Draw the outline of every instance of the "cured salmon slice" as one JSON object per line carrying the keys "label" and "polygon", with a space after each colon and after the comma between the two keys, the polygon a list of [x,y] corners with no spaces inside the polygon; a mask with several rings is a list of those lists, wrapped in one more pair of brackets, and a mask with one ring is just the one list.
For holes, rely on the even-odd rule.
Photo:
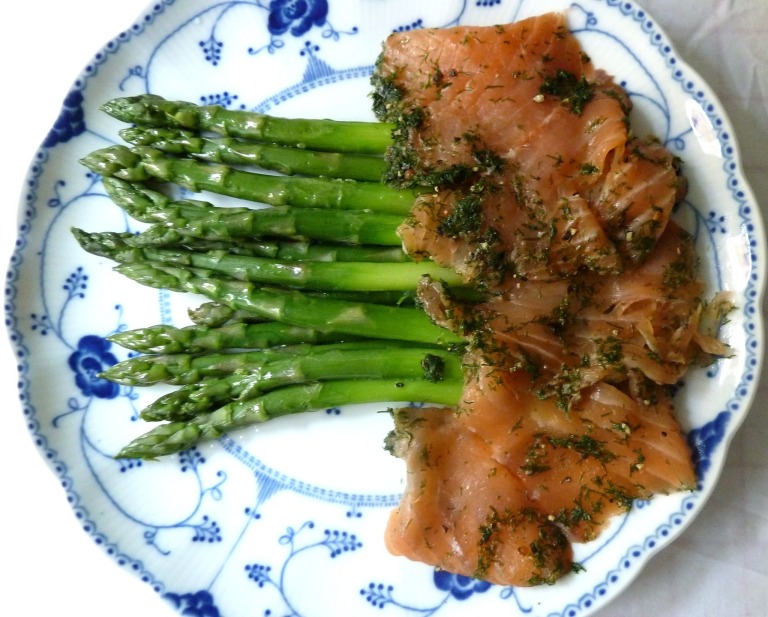
{"label": "cured salmon slice", "polygon": [[645,401],[638,401],[617,387],[602,381],[585,389],[578,403],[566,412],[550,400],[539,399],[531,390],[530,377],[522,371],[506,372],[487,366],[467,386],[456,422],[483,440],[491,449],[491,458],[514,473],[523,485],[526,498],[575,541],[587,541],[595,538],[614,515],[629,510],[634,499],[647,499],[654,495],[695,489],[696,481],[690,452],[674,414],[671,399],[659,386],[648,387]]}
{"label": "cured salmon slice", "polygon": [[470,304],[451,298],[440,285],[427,280],[421,282],[419,294],[424,309],[434,321],[464,336],[483,360],[507,370],[519,368],[527,371],[539,396],[554,399],[564,408],[577,401],[581,390],[597,382],[620,383],[628,381],[637,396],[645,380],[658,384],[672,385],[678,382],[694,362],[708,363],[712,352],[727,353],[725,348],[700,328],[700,317],[705,306],[702,300],[703,284],[697,273],[698,262],[691,235],[670,220],[653,253],[643,264],[615,275],[600,275],[590,272],[580,272],[569,279],[541,282],[521,280],[483,302]]}
{"label": "cured salmon slice", "polygon": [[461,430],[452,410],[430,408],[397,410],[395,417],[396,429],[390,442],[394,454],[405,459],[408,468],[407,485],[398,507],[391,512],[384,540],[391,553],[470,577],[480,578],[496,584],[525,586],[543,583],[553,583],[571,568],[571,547],[562,530],[547,518],[525,495],[523,484],[515,474],[493,459],[491,447],[471,431]]}
{"label": "cured salmon slice", "polygon": [[615,514],[629,510],[634,499],[695,488],[696,480],[688,447],[672,411],[671,399],[660,389],[654,390],[653,399],[640,403],[613,386],[601,382],[587,390],[578,407],[566,413],[550,401],[538,399],[530,391],[530,378],[522,371],[502,373],[486,364],[466,388],[459,410],[433,408],[397,410],[395,419],[396,429],[390,443],[394,454],[404,459],[408,468],[407,485],[399,506],[391,514],[385,536],[389,551],[453,572],[499,584],[523,586],[554,582],[571,570],[571,541],[593,540]]}
{"label": "cured salmon slice", "polygon": [[414,256],[427,254],[440,264],[452,267],[474,283],[483,282],[492,287],[511,277],[542,280],[571,275],[582,269],[612,274],[644,259],[664,229],[672,207],[682,192],[675,159],[658,143],[630,139],[627,120],[631,105],[627,93],[602,71],[596,68],[567,28],[564,14],[550,13],[505,26],[415,30],[390,35],[376,68],[374,106],[379,118],[399,124],[390,153],[390,182],[402,185],[420,184],[450,190],[424,195],[417,201],[411,218],[400,228],[405,248]]}
{"label": "cured salmon slice", "polygon": [[671,215],[672,207],[685,196],[687,188],[685,177],[679,174],[680,161],[657,140],[634,138],[625,145],[625,153],[620,162],[612,167],[587,193],[587,198],[602,227],[617,247],[627,264],[640,264],[650,254]]}

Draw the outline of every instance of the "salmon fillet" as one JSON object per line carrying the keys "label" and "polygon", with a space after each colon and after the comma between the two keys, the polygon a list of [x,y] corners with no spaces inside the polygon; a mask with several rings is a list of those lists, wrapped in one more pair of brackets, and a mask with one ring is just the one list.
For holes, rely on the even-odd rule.
{"label": "salmon fillet", "polygon": [[585,389],[579,402],[566,414],[550,399],[540,399],[531,392],[529,377],[522,371],[501,373],[494,367],[488,367],[467,387],[458,418],[459,425],[479,436],[491,447],[493,459],[514,471],[523,484],[526,498],[561,527],[572,541],[587,541],[595,538],[613,515],[629,510],[634,499],[695,488],[696,483],[689,450],[674,415],[671,400],[661,388],[655,386],[644,403],[638,402],[615,386],[602,382]]}
{"label": "salmon fillet", "polygon": [[641,404],[615,386],[601,382],[587,389],[578,406],[566,414],[550,400],[539,399],[531,393],[529,378],[523,371],[500,372],[486,364],[468,384],[458,411],[430,408],[398,410],[390,445],[394,454],[404,459],[408,468],[407,485],[399,506],[391,513],[384,538],[389,552],[467,576],[481,578],[497,584],[523,586],[554,582],[570,570],[572,557],[571,541],[587,541],[595,539],[614,515],[628,511],[634,499],[696,488],[696,479],[688,446],[673,413],[672,401],[662,389],[655,387],[652,397]]}
{"label": "salmon fillet", "polygon": [[587,389],[578,406],[566,414],[550,400],[539,399],[531,393],[529,378],[523,371],[502,372],[485,364],[468,384],[458,411],[432,408],[398,410],[390,443],[394,454],[404,459],[408,468],[407,485],[401,503],[390,515],[384,539],[390,552],[463,575],[506,585],[526,586],[554,582],[570,570],[572,557],[571,541],[592,541],[615,514],[628,511],[634,499],[696,488],[696,479],[688,446],[673,413],[671,399],[657,386],[651,398],[641,404],[615,386],[601,382]]}
{"label": "salmon fillet", "polygon": [[523,483],[514,472],[494,460],[492,449],[480,436],[460,428],[457,415],[442,409],[400,409],[396,413],[397,432],[391,442],[394,453],[405,459],[409,471],[405,493],[399,505],[391,514],[385,535],[386,546],[392,554],[427,563],[448,571],[504,585],[529,585],[554,582],[570,569],[572,558],[571,547],[562,530],[555,524],[526,497]]}
{"label": "salmon fillet", "polygon": [[581,390],[600,381],[611,383],[629,382],[633,396],[640,396],[647,382],[670,385],[678,383],[693,362],[707,362],[713,352],[726,353],[712,336],[701,331],[700,318],[704,306],[701,297],[705,288],[697,274],[698,262],[691,235],[670,220],[652,253],[644,263],[620,274],[604,275],[583,271],[566,280],[544,281],[520,281],[484,302],[467,303],[450,297],[440,284],[426,279],[420,283],[419,294],[423,307],[433,320],[465,337],[484,362],[497,365],[502,370],[521,368],[529,373],[538,396],[555,399],[562,408],[568,408],[580,395]]}
{"label": "salmon fillet", "polygon": [[415,30],[390,35],[377,65],[375,108],[380,119],[399,123],[390,155],[390,181],[402,185],[419,184],[444,189],[420,197],[409,220],[400,228],[405,247],[414,257],[425,255],[465,275],[466,279],[496,287],[510,278],[545,280],[570,275],[584,268],[604,273],[621,271],[627,265],[641,262],[650,252],[684,186],[678,176],[676,160],[659,143],[629,138],[627,118],[631,106],[627,93],[593,63],[567,28],[564,14],[550,13],[505,26]]}

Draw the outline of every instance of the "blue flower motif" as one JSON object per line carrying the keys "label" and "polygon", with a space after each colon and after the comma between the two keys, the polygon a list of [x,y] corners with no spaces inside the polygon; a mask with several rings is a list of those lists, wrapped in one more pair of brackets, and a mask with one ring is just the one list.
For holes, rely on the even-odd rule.
{"label": "blue flower motif", "polygon": [[85,130],[84,114],[82,106],[84,101],[82,92],[78,90],[71,90],[64,101],[58,117],[53,126],[44,140],[43,146],[47,148],[51,148],[60,143],[66,142],[84,132]]}
{"label": "blue flower motif", "polygon": [[724,438],[726,430],[732,414],[728,411],[721,411],[716,418],[700,427],[690,431],[688,435],[688,441],[693,453],[693,457],[699,482],[700,484],[711,466],[711,455]]}
{"label": "blue flower motif", "polygon": [[298,37],[304,34],[313,26],[321,26],[325,24],[328,11],[328,0],[271,0],[269,6],[268,31],[274,35],[281,35],[290,30],[291,34]]}
{"label": "blue flower motif", "polygon": [[77,350],[70,355],[68,361],[70,367],[75,373],[75,381],[85,396],[94,396],[105,399],[115,398],[119,392],[119,385],[98,376],[104,369],[117,363],[117,359],[109,350],[112,344],[103,338],[95,335],[86,335],[79,340]]}
{"label": "blue flower motif", "polygon": [[434,575],[434,582],[437,588],[444,591],[449,591],[453,597],[459,600],[465,600],[471,596],[474,592],[481,593],[486,591],[492,586],[488,582],[472,578],[462,575],[455,574],[442,570],[435,570]]}
{"label": "blue flower motif", "polygon": [[168,600],[182,615],[193,617],[220,617],[220,612],[215,605],[213,596],[208,591],[202,590],[195,593],[191,593],[179,594],[170,592],[165,594],[164,598]]}

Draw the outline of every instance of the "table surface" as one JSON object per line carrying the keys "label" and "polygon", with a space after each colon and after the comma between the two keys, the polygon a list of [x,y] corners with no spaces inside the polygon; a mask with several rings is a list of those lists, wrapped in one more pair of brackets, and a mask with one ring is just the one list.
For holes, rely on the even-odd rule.
{"label": "table surface", "polygon": [[[5,341],[0,343],[0,388],[6,441],[0,449],[0,478],[6,506],[0,506],[1,549],[6,571],[2,581],[2,605],[25,615],[77,614],[81,617],[154,615],[161,612],[161,602],[150,588],[122,570],[81,530],[56,479],[33,444],[20,413],[12,351]],[[674,543],[652,559],[636,581],[619,599],[598,613],[597,617],[684,616],[763,617],[768,605],[768,481],[768,381],[761,382],[753,408],[733,442],[720,483],[702,513]],[[5,146],[0,151],[2,207],[0,211],[0,263],[7,264],[17,235],[16,209],[26,168],[58,113],[60,102],[82,68],[109,38],[130,25],[146,7],[146,0],[69,0],[65,3],[47,0],[14,1],[6,12],[6,31],[0,42],[6,84],[1,102]],[[740,146],[746,174],[768,221],[768,47],[763,43],[768,30],[768,3],[761,0],[645,0],[638,2],[655,17],[682,56],[716,91],[733,123]],[[26,472],[7,474],[4,470],[21,468]]]}

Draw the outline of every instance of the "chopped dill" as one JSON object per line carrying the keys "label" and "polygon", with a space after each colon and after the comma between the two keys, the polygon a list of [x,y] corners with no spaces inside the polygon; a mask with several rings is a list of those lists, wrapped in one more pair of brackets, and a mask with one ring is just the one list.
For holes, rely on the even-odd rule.
{"label": "chopped dill", "polygon": [[452,212],[441,220],[436,228],[438,234],[452,238],[466,237],[471,236],[479,231],[483,222],[482,205],[482,199],[477,195],[469,195],[458,200]]}
{"label": "chopped dill", "polygon": [[685,233],[684,239],[688,242],[681,243],[678,255],[675,259],[665,266],[663,273],[663,285],[669,290],[675,290],[694,281],[696,274],[695,268],[697,260],[693,250],[693,246],[689,239],[691,234]]}
{"label": "chopped dill", "polygon": [[626,511],[631,510],[634,501],[634,497],[625,490],[611,482],[609,484],[604,490],[605,494],[611,502],[617,503],[620,507]]}
{"label": "chopped dill", "polygon": [[588,82],[584,76],[578,77],[571,72],[560,69],[552,76],[545,77],[539,90],[541,94],[552,96],[561,100],[576,115],[581,116],[586,105],[594,96],[594,86]]}
{"label": "chopped dill", "polygon": [[531,555],[536,571],[528,582],[532,585],[543,584],[554,584],[565,572],[568,566],[562,556],[563,550],[568,544],[568,540],[558,527],[532,508],[523,508],[517,511],[505,510],[502,514],[491,506],[484,522],[478,529],[478,557],[473,577],[482,578],[486,575],[492,564],[497,561],[501,541],[510,532],[521,525],[534,523],[539,525],[538,537],[529,546]]}
{"label": "chopped dill", "polygon": [[[397,118],[400,114],[400,108],[403,98],[403,91],[396,85],[395,76],[384,76],[378,70],[373,73],[371,78],[372,90],[371,96],[372,100],[372,108],[375,115],[381,122],[396,122]],[[376,65],[379,66],[383,59],[383,53],[377,60]]]}
{"label": "chopped dill", "polygon": [[505,162],[504,158],[488,149],[473,149],[472,155],[475,160],[482,171],[486,174],[498,173],[504,168]]}
{"label": "chopped dill", "polygon": [[603,367],[618,367],[622,365],[623,357],[623,343],[621,339],[615,336],[595,339],[596,353],[596,360],[598,364]]}
{"label": "chopped dill", "polygon": [[604,463],[610,462],[617,456],[605,448],[605,444],[587,435],[576,435],[572,434],[565,437],[557,437],[549,436],[547,439],[552,446],[566,448],[575,451],[583,458],[592,458]]}
{"label": "chopped dill", "polygon": [[586,571],[586,568],[580,563],[576,562],[572,562],[570,570],[571,573],[573,573],[577,574]]}
{"label": "chopped dill", "polygon": [[583,522],[590,523],[594,520],[592,516],[579,502],[573,508],[563,508],[553,516],[553,521],[567,528],[574,528]]}
{"label": "chopped dill", "polygon": [[556,168],[561,166],[562,165],[564,161],[562,155],[558,153],[559,154],[547,154],[546,156],[554,161],[553,164]]}

